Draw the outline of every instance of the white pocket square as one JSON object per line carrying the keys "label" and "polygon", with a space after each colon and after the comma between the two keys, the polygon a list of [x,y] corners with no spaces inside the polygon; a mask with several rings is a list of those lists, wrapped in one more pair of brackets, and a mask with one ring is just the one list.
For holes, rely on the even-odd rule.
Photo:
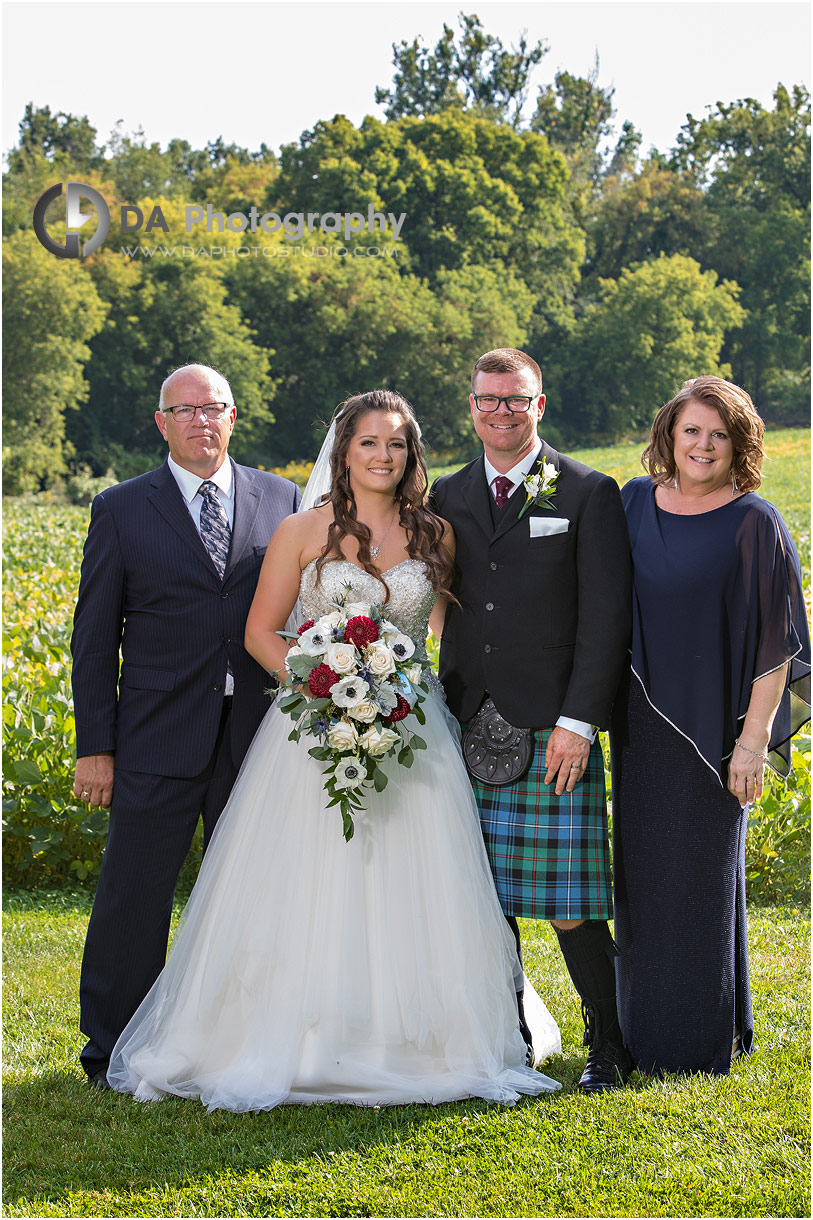
{"label": "white pocket square", "polygon": [[529,518],[530,532],[530,538],[546,536],[567,532],[569,528],[570,522],[568,518],[534,516]]}

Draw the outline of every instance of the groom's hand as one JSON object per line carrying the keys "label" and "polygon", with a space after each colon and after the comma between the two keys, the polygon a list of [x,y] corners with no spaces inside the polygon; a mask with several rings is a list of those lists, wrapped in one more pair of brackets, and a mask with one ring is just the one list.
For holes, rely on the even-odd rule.
{"label": "groom's hand", "polygon": [[586,738],[558,725],[552,730],[547,746],[545,760],[547,768],[544,781],[547,785],[556,780],[555,793],[560,797],[565,791],[572,792],[576,784],[580,781],[588,763],[591,744]]}

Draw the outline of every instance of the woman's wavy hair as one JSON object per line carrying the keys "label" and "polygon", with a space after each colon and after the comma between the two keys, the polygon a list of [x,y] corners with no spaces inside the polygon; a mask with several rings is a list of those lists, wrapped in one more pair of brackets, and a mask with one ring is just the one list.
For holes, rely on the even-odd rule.
{"label": "woman's wavy hair", "polygon": [[409,557],[424,561],[430,582],[435,590],[455,601],[451,590],[455,572],[453,560],[441,544],[443,525],[440,518],[425,507],[428,479],[423,446],[420,439],[420,430],[411,404],[397,391],[379,389],[350,397],[338,407],[334,417],[336,431],[331,457],[331,489],[326,499],[333,507],[334,519],[329,527],[327,541],[317,561],[317,576],[329,558],[341,556],[341,541],[349,535],[358,542],[358,560],[363,569],[384,583],[389,600],[389,589],[383,575],[373,562],[370,549],[372,537],[369,527],[357,519],[355,501],[346,464],[346,455],[360,418],[371,411],[398,414],[404,422],[407,453],[404,473],[394,492],[399,509],[399,522],[408,534],[407,550]]}
{"label": "woman's wavy hair", "polygon": [[657,486],[674,482],[677,473],[674,455],[674,427],[681,412],[689,401],[694,400],[718,411],[732,442],[733,450],[732,468],[738,489],[743,492],[755,491],[761,484],[761,467],[764,456],[763,440],[764,424],[746,391],[723,378],[707,375],[687,381],[676,395],[658,411],[652,425],[649,442],[642,455],[641,462]]}

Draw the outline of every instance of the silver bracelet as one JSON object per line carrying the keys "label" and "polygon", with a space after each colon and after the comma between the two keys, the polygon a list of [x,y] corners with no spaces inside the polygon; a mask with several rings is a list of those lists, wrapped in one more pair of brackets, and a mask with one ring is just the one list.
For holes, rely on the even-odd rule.
{"label": "silver bracelet", "polygon": [[744,745],[739,738],[735,740],[735,745],[736,745],[753,756],[761,760],[763,763],[768,761],[768,755],[759,753]]}

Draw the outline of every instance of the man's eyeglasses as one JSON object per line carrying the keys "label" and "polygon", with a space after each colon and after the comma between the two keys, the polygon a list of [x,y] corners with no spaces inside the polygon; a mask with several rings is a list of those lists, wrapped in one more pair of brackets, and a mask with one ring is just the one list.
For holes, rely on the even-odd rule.
{"label": "man's eyeglasses", "polygon": [[172,414],[175,420],[181,422],[187,422],[193,419],[198,411],[205,412],[208,417],[219,416],[232,409],[233,404],[221,402],[213,402],[196,406],[183,404],[161,409],[164,414]]}
{"label": "man's eyeglasses", "polygon": [[500,403],[505,403],[508,410],[512,413],[523,413],[528,411],[532,403],[538,395],[532,397],[524,396],[518,396],[500,397],[492,395],[473,395],[474,402],[478,410],[485,413],[495,412],[499,407]]}

